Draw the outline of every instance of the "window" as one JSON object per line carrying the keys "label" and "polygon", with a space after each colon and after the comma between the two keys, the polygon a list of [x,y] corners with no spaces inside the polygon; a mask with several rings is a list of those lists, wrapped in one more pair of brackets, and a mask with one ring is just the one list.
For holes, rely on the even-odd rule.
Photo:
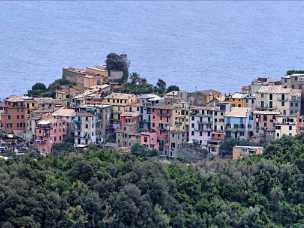
{"label": "window", "polygon": [[87,125],[86,123],[85,128],[88,129],[88,124]]}
{"label": "window", "polygon": [[289,130],[291,131],[292,130],[292,126],[289,126]]}
{"label": "window", "polygon": [[194,131],[191,131],[191,135],[194,136]]}

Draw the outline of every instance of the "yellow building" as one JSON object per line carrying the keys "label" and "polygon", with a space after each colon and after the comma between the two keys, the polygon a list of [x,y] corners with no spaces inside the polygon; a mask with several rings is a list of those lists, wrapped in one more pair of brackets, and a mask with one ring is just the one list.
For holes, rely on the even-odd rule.
{"label": "yellow building", "polygon": [[96,65],[98,66],[84,68],[80,68],[68,67],[63,68],[62,78],[68,81],[76,84],[80,89],[84,89],[89,88],[93,86],[100,85],[107,83],[108,79],[108,74],[107,69],[103,66]]}
{"label": "yellow building", "polygon": [[229,95],[225,97],[225,101],[230,103],[231,105],[231,107],[247,107],[247,103],[246,100],[247,94],[239,93],[232,93],[234,94],[229,94]]}
{"label": "yellow building", "polygon": [[87,67],[86,69],[86,73],[90,75],[94,75],[99,77],[101,80],[101,82],[102,84],[108,82],[108,69],[107,71],[106,66],[96,65],[97,66]]}
{"label": "yellow building", "polygon": [[112,111],[111,120],[113,124],[118,124],[120,119],[120,114],[122,114],[124,112],[129,112],[136,111],[137,109],[138,101],[137,96],[133,94],[115,93],[111,93],[111,94],[105,97],[102,102],[103,104],[107,104],[112,106]]}
{"label": "yellow building", "polygon": [[188,140],[189,119],[190,105],[186,102],[178,102],[180,103],[173,104],[172,107],[172,113],[170,127],[169,143],[170,145],[170,156],[175,156],[177,150],[181,149],[182,145],[186,143]]}

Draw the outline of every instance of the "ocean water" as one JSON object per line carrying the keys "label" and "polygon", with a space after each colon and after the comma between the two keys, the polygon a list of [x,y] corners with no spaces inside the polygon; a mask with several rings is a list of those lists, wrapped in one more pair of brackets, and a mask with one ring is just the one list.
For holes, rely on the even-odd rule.
{"label": "ocean water", "polygon": [[109,52],[127,53],[131,62],[131,71],[136,71],[153,83],[162,78],[169,84],[176,84],[187,90],[214,88],[226,92],[238,90],[240,85],[248,83],[257,76],[268,75],[278,79],[289,69],[304,69],[304,2],[232,1],[227,2],[219,1],[212,2],[146,1],[112,1],[88,2],[82,1],[44,2],[32,1],[24,2],[20,1],[6,2],[0,1],[0,98],[13,94],[22,94],[36,82],[43,82],[47,84],[60,77],[62,66],[84,66],[104,63],[105,57]]}

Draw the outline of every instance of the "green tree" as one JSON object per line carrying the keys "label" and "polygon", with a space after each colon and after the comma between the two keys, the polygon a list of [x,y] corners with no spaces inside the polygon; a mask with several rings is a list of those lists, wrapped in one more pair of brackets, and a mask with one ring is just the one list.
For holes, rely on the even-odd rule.
{"label": "green tree", "polygon": [[124,54],[120,54],[120,55],[115,53],[111,53],[107,55],[106,60],[106,65],[109,72],[112,70],[121,71],[123,72],[123,82],[125,82],[128,80],[129,70],[128,72],[129,67],[129,63],[126,55]]}
{"label": "green tree", "polygon": [[85,227],[85,224],[88,222],[87,217],[87,216],[83,210],[80,205],[78,205],[74,207],[69,207],[64,213],[65,218],[68,222],[68,226],[71,227]]}
{"label": "green tree", "polygon": [[175,85],[170,85],[167,89],[166,93],[167,92],[168,93],[172,91],[180,91],[179,87]]}
{"label": "green tree", "polygon": [[158,79],[158,80],[155,87],[155,92],[160,95],[163,96],[165,94],[166,90],[166,82],[164,80],[160,79]]}

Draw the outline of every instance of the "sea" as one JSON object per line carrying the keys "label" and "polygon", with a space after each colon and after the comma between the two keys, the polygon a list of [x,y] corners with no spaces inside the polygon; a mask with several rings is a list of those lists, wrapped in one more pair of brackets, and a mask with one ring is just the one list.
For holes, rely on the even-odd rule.
{"label": "sea", "polygon": [[255,78],[261,76],[268,76],[278,79],[289,69],[304,69],[304,2],[294,1],[106,1],[0,1],[0,99],[10,95],[23,95],[35,82],[42,82],[47,85],[61,76],[63,66],[83,67],[104,63],[106,55],[111,52],[126,53],[131,63],[130,72],[137,72],[151,83],[155,83],[160,78],[166,81],[168,85],[175,84],[181,88],[190,91],[214,88],[225,93],[238,91],[241,85],[248,84]]}

